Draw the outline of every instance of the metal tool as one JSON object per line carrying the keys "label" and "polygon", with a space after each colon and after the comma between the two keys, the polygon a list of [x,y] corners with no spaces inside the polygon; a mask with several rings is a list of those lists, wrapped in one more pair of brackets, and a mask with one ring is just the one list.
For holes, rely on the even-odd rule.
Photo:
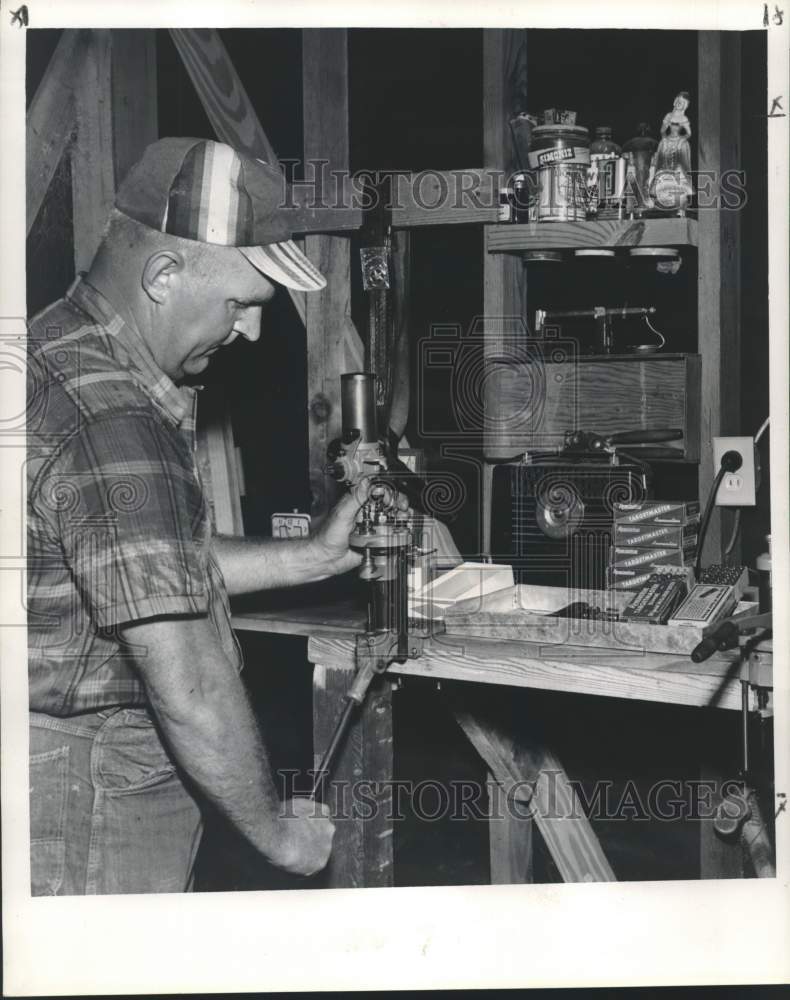
{"label": "metal tool", "polygon": [[407,512],[399,503],[400,486],[405,485],[403,466],[377,436],[375,377],[372,373],[349,373],[341,377],[342,438],[329,445],[327,472],[349,488],[370,476],[369,494],[362,504],[359,519],[349,538],[349,546],[364,556],[358,574],[368,589],[367,627],[364,633],[356,637],[356,675],[345,697],[346,702],[315,776],[311,797],[316,798],[330,772],[350,726],[356,708],[362,705],[372,682],[391,665],[421,655],[425,634],[410,629],[408,613],[408,573],[411,556],[426,554],[415,546]]}
{"label": "metal tool", "polygon": [[715,630],[703,639],[694,649],[691,653],[692,662],[699,663],[703,662],[718,650],[724,650],[730,648],[737,644],[738,636],[744,629],[765,628],[770,629],[772,624],[772,613],[754,613],[748,612],[730,616],[717,623]]}
{"label": "metal tool", "polygon": [[734,615],[720,623],[712,634],[704,639],[691,654],[694,662],[701,662],[717,650],[740,646],[740,657],[734,667],[741,670],[741,764],[738,788],[732,790],[723,798],[713,823],[717,835],[730,842],[737,837],[748,855],[758,877],[775,877],[776,871],[773,846],[760,802],[758,771],[754,764],[751,746],[753,713],[750,709],[750,690],[755,690],[760,728],[761,744],[765,743],[765,724],[770,713],[770,692],[773,684],[770,668],[766,669],[762,654],[767,644],[770,650],[772,615],[764,612]]}
{"label": "metal tool", "polygon": [[635,307],[607,308],[600,305],[587,309],[556,311],[537,310],[535,317],[535,337],[541,336],[545,327],[553,322],[559,322],[576,319],[594,319],[596,329],[599,349],[605,354],[614,353],[612,320],[616,318],[643,317],[649,325],[648,317],[656,313],[656,307]]}

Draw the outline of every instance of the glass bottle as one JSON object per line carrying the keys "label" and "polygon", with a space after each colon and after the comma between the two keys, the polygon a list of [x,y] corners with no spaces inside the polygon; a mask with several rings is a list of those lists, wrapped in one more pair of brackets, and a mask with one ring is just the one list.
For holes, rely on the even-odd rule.
{"label": "glass bottle", "polygon": [[641,122],[637,127],[637,135],[623,143],[623,154],[628,158],[628,166],[626,186],[626,214],[641,217],[649,206],[649,177],[651,161],[659,143],[650,133],[649,123]]}
{"label": "glass bottle", "polygon": [[596,126],[594,139],[590,145],[590,165],[588,213],[593,216],[604,217],[611,215],[617,216],[617,207],[612,205],[615,186],[615,169],[616,161],[621,152],[620,146],[612,140],[612,130],[610,126]]}

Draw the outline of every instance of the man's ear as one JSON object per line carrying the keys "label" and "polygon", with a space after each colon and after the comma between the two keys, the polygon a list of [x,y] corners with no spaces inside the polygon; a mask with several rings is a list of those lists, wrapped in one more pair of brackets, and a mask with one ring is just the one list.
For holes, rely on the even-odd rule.
{"label": "man's ear", "polygon": [[151,255],[145,264],[141,279],[142,287],[151,300],[158,304],[163,304],[173,286],[173,282],[178,280],[179,275],[184,271],[185,263],[183,257],[178,251],[168,250],[161,250]]}

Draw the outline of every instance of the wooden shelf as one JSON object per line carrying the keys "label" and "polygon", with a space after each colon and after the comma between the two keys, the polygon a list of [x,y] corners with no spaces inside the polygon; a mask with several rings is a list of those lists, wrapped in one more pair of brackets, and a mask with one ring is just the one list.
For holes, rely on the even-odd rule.
{"label": "wooden shelf", "polygon": [[528,250],[551,250],[600,248],[623,249],[639,246],[647,247],[656,246],[697,246],[697,221],[688,217],[680,218],[570,222],[551,222],[520,224],[502,224],[486,227],[486,241],[488,253],[517,253]]}

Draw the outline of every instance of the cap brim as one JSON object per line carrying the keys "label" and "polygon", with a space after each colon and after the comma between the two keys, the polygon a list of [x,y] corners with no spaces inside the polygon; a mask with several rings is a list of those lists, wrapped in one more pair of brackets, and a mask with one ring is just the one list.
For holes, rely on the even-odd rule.
{"label": "cap brim", "polygon": [[326,279],[311,263],[291,240],[261,246],[237,248],[255,268],[274,281],[287,287],[303,291],[316,291],[326,287]]}

